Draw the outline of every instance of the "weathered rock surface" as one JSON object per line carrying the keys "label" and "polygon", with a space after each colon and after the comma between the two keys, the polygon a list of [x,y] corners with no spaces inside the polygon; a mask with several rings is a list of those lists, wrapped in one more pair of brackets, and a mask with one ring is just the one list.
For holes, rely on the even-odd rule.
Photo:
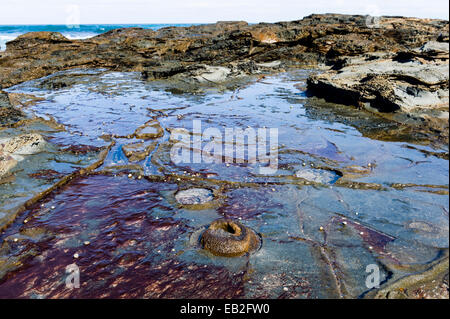
{"label": "weathered rock surface", "polygon": [[1,178],[8,174],[10,170],[14,168],[17,164],[17,160],[16,160],[10,155],[1,151],[0,152],[0,178]]}
{"label": "weathered rock surface", "polygon": [[121,146],[123,151],[130,161],[135,162],[140,161],[146,158],[150,153],[150,152],[154,150],[156,146],[156,142],[151,143],[139,142],[129,144]]}
{"label": "weathered rock surface", "polygon": [[164,132],[161,126],[158,121],[154,120],[152,120],[137,129],[135,133],[136,137],[136,138],[145,140],[157,138],[163,136]]}
{"label": "weathered rock surface", "polygon": [[365,53],[382,51],[397,52],[418,47],[430,41],[448,41],[448,21],[410,18],[381,18],[377,27],[367,24],[367,16],[331,15],[312,15],[298,21],[249,25],[244,22],[220,22],[213,24],[188,27],[168,27],[156,31],[134,28],[113,30],[93,38],[81,40],[70,40],[58,33],[44,32],[34,32],[23,35],[8,43],[6,51],[0,54],[0,87],[5,88],[24,81],[45,76],[65,69],[102,67],[123,71],[141,71],[145,77],[152,79],[168,78],[176,75],[194,73],[198,80],[213,81],[222,80],[232,74],[248,74],[262,72],[268,67],[260,64],[276,61],[288,61],[292,64],[305,65],[316,65],[323,62],[332,62],[341,56],[357,56]]}
{"label": "weathered rock surface", "polygon": [[356,105],[360,103],[365,103],[369,106],[378,110],[387,112],[399,110],[405,112],[411,112],[415,110],[425,111],[431,109],[442,109],[448,111],[448,83],[449,75],[448,52],[448,42],[446,46],[447,58],[441,57],[435,58],[428,49],[428,43],[419,49],[394,55],[387,54],[383,57],[373,56],[362,57],[357,59],[347,59],[349,65],[317,75],[311,76],[308,81],[309,89],[315,93],[338,102],[352,103]]}
{"label": "weathered rock surface", "polygon": [[448,140],[449,92],[449,44],[431,41],[420,47],[396,53],[389,53],[369,54],[356,58],[342,57],[339,64],[335,65],[334,69],[320,74],[312,75],[308,80],[308,88],[310,92],[329,101],[351,105],[377,112],[395,112],[407,115],[407,119],[418,120],[418,124],[428,126],[435,130],[441,131],[443,136]]}
{"label": "weathered rock surface", "polygon": [[18,164],[18,162],[24,159],[23,155],[30,155],[35,154],[41,152],[44,148],[46,144],[45,139],[41,135],[37,134],[24,134],[16,137],[10,138],[0,138],[0,178],[8,175],[11,170]]}
{"label": "weathered rock surface", "polygon": [[0,91],[0,125],[9,124],[17,121],[24,117],[21,111],[11,105],[10,100],[7,93]]}
{"label": "weathered rock surface", "polygon": [[11,154],[18,155],[30,155],[35,154],[40,152],[44,149],[46,142],[42,136],[38,134],[24,134],[19,136],[7,139],[0,139],[0,151]]}
{"label": "weathered rock surface", "polygon": [[[69,69],[105,68],[120,71],[138,71],[148,80],[168,79],[174,81],[178,90],[191,89],[190,85],[215,85],[247,75],[273,73],[291,67],[331,67],[325,73],[311,76],[308,85],[310,92],[333,101],[384,112],[399,112],[409,116],[400,123],[413,122],[448,141],[448,58],[449,22],[442,20],[393,17],[381,17],[373,23],[367,16],[328,14],[309,16],[297,21],[249,25],[245,22],[220,22],[213,24],[185,27],[168,27],[156,31],[138,28],[130,28],[113,30],[89,39],[70,40],[58,33],[46,32],[31,32],[7,43],[7,50],[0,54],[0,89]],[[15,109],[0,107],[0,124],[18,119],[20,115]],[[52,90],[73,85],[66,79],[53,78],[41,85]],[[0,92],[0,102],[6,96]]]}

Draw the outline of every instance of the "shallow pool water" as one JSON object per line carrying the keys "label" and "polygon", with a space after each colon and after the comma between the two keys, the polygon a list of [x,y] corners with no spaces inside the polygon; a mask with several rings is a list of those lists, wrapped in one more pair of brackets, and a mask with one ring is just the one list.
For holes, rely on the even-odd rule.
{"label": "shallow pool water", "polygon": [[[16,208],[63,177],[99,160],[101,151],[110,148],[101,165],[90,174],[79,176],[28,206],[0,236],[0,297],[136,297],[159,298],[314,298],[359,297],[369,290],[366,283],[368,265],[378,265],[382,282],[421,270],[448,249],[448,147],[433,148],[414,138],[394,135],[399,124],[380,117],[306,96],[305,83],[309,71],[299,70],[245,81],[239,89],[199,87],[195,92],[175,92],[172,83],[142,81],[137,73],[121,73],[102,70],[72,70],[12,87],[9,92],[32,94],[44,99],[23,108],[29,115],[47,120],[54,119],[65,127],[57,131],[43,121],[0,131],[0,138],[31,131],[41,133],[49,142],[49,148],[40,154],[28,156],[14,171],[15,179],[0,185],[0,223],[14,214]],[[192,163],[196,153],[205,155],[202,147],[188,145],[190,161],[176,163],[170,158],[175,141],[170,133],[185,129],[179,137],[195,138],[194,127],[199,120],[203,130],[214,129],[224,135],[216,143],[231,143],[224,134],[227,128],[278,129],[277,143],[267,148],[264,155],[276,154],[276,170],[267,175],[259,169],[267,163],[244,160],[249,153],[232,153],[231,159],[219,154],[210,162]],[[260,234],[263,240],[262,248],[253,254],[234,258],[217,257],[192,244],[192,235],[221,216],[237,219]],[[190,188],[205,188],[214,192],[214,201],[199,207],[183,206],[176,201],[175,193]],[[65,289],[65,267],[73,263],[79,266],[82,276],[81,289]],[[164,133],[144,140],[135,136],[137,129],[152,121],[158,123]],[[142,157],[128,157],[122,146],[139,143]],[[242,140],[246,150],[253,145],[250,140]]]}

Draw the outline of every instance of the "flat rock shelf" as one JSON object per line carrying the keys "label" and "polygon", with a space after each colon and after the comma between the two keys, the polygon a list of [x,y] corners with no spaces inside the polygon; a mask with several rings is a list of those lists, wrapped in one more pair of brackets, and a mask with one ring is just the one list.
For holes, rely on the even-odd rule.
{"label": "flat rock shelf", "polygon": [[[449,170],[448,147],[448,21],[381,17],[381,28],[366,27],[364,16],[314,15],[299,21],[252,25],[242,22],[224,22],[211,25],[144,30],[138,28],[114,30],[90,39],[71,41],[56,33],[28,33],[9,43],[0,60],[0,298],[448,298]],[[251,151],[213,154],[216,146],[230,143],[224,131],[229,128],[277,129],[277,143],[266,150],[267,162],[243,160]],[[66,266],[76,264],[82,274],[81,289],[65,289]],[[208,136],[209,149],[195,145],[197,123],[201,123],[202,132],[220,132],[222,138]],[[375,265],[380,270],[380,289],[366,286],[367,267]],[[176,161],[175,145],[182,145],[191,157],[186,161]],[[205,236],[213,242],[206,250],[200,239],[210,225],[220,223]],[[240,250],[231,254],[220,243],[233,241]],[[240,143],[246,147],[255,146],[245,138]]]}

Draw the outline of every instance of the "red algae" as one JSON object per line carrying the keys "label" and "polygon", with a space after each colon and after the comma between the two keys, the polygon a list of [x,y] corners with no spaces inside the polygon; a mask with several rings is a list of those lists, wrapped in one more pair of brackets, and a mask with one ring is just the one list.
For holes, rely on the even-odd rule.
{"label": "red algae", "polygon": [[[22,266],[6,275],[0,282],[0,298],[33,298],[37,297],[54,298],[188,298],[237,298],[243,296],[242,274],[233,274],[221,266],[198,264],[179,260],[175,251],[176,243],[184,239],[190,227],[185,220],[171,217],[154,217],[153,212],[158,210],[175,213],[162,196],[161,192],[177,189],[175,185],[130,179],[125,176],[93,175],[79,178],[30,208],[23,216],[25,224],[14,223],[0,238],[9,245],[9,253],[21,259]],[[65,283],[66,267],[74,263],[79,267],[81,288],[67,289]],[[20,234],[28,234],[16,241]],[[36,233],[35,229],[44,230]],[[33,258],[30,254],[40,256]]]}
{"label": "red algae", "polygon": [[[219,212],[227,218],[233,218],[252,219],[268,211],[275,211],[283,208],[281,203],[271,200],[267,195],[274,192],[269,188],[262,188],[242,188],[235,190],[229,191],[224,205],[219,208]],[[264,210],[260,208],[264,202]]]}
{"label": "red algae", "polygon": [[97,152],[101,150],[101,148],[96,146],[90,145],[68,145],[70,146],[63,147],[62,151],[67,152],[71,152],[75,154],[86,154],[92,152]]}
{"label": "red algae", "polygon": [[48,180],[59,179],[63,177],[65,175],[54,170],[48,169],[45,170],[41,170],[35,173],[28,174],[28,176],[32,178]]}

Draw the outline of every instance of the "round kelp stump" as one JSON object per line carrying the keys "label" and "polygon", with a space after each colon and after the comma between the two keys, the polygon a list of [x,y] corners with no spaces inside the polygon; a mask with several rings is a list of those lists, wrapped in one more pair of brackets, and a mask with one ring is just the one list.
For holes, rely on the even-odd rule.
{"label": "round kelp stump", "polygon": [[220,219],[215,221],[206,229],[202,235],[201,240],[202,247],[217,256],[234,257],[243,255],[247,253],[251,253],[257,250],[261,247],[261,237],[253,230],[236,221],[229,219]]}

